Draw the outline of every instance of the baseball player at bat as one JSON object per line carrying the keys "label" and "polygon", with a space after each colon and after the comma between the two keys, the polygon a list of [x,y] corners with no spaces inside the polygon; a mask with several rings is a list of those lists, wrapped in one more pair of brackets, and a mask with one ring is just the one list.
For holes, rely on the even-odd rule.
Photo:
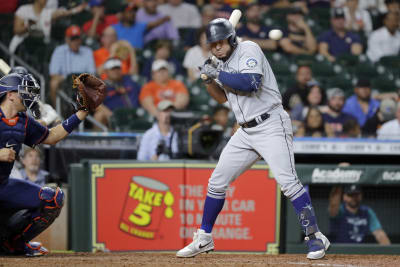
{"label": "baseball player at bat", "polygon": [[[28,115],[26,111],[30,110],[35,105],[39,98],[40,88],[38,84],[31,74],[17,73],[12,73],[0,78],[0,254],[13,255],[39,256],[47,254],[48,250],[39,243],[30,241],[53,223],[60,213],[64,202],[64,192],[59,188],[41,187],[28,181],[9,177],[15,160],[23,144],[33,147],[41,143],[50,145],[55,144],[66,137],[70,133],[85,119],[89,111],[101,104],[105,96],[105,84],[100,80],[88,74],[82,74],[78,77],[79,81],[74,82],[78,87],[77,108],[79,110],[62,123],[50,129],[44,126]],[[90,91],[90,97],[85,93],[86,89]]]}
{"label": "baseball player at bat", "polygon": [[293,136],[290,118],[283,108],[280,94],[275,77],[269,64],[261,49],[256,43],[249,41],[238,42],[235,31],[230,22],[222,17],[210,22],[206,30],[207,40],[211,47],[212,54],[219,60],[220,64],[215,64],[208,59],[201,68],[201,73],[208,78],[204,81],[208,92],[219,104],[228,101],[240,127],[232,137],[222,152],[218,163],[209,180],[207,195],[205,201],[201,226],[194,234],[193,242],[177,252],[177,257],[193,257],[200,253],[214,250],[214,242],[212,236],[212,229],[218,215],[223,207],[227,188],[234,180],[261,158],[266,161],[280,186],[283,193],[292,203],[306,237],[305,238],[308,249],[307,259],[319,259],[325,257],[325,251],[330,247],[330,242],[319,230],[310,197],[297,176],[294,164],[293,141]]}

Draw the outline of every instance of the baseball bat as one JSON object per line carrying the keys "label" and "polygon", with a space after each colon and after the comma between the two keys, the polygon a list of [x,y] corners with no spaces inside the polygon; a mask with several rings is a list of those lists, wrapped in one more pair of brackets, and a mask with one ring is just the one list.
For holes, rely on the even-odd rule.
{"label": "baseball bat", "polygon": [[6,75],[10,72],[11,68],[4,60],[0,58],[0,71],[4,74],[2,75]]}
{"label": "baseball bat", "polygon": [[[233,10],[229,18],[229,22],[232,24],[233,28],[235,28],[239,21],[242,15],[242,12],[238,9],[234,9],[236,10]],[[212,63],[216,65],[217,61],[217,58],[213,55],[211,58]],[[207,80],[208,78],[206,74],[201,74],[201,76],[200,76],[202,80]]]}

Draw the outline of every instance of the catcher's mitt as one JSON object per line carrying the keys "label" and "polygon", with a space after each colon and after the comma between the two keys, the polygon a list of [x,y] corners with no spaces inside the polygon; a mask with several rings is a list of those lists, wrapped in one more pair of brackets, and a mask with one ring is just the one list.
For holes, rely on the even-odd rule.
{"label": "catcher's mitt", "polygon": [[91,74],[83,73],[74,79],[73,83],[73,87],[77,89],[77,97],[76,101],[77,105],[77,110],[94,111],[103,101],[106,96],[106,86],[104,82],[100,79]]}

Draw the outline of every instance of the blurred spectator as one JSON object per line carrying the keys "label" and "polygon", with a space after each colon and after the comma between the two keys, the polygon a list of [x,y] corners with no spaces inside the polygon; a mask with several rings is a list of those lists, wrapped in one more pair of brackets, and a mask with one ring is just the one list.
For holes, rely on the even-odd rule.
{"label": "blurred spectator", "polygon": [[331,8],[331,23],[332,29],[321,34],[318,39],[319,43],[319,53],[326,57],[331,62],[335,61],[337,56],[344,54],[350,54],[357,55],[361,54],[363,49],[360,38],[357,34],[347,31],[345,27],[344,10],[341,8]]}
{"label": "blurred spectator", "polygon": [[319,137],[332,136],[330,132],[329,136],[325,131],[325,128],[323,119],[321,111],[316,107],[310,107],[306,116],[303,124],[299,126],[296,132],[296,137],[310,136],[311,137]]}
{"label": "blurred spectator", "polygon": [[310,107],[317,107],[321,112],[323,108],[324,108],[326,96],[324,91],[321,87],[319,83],[315,81],[311,81],[307,83],[307,104],[300,103],[293,108],[291,113],[291,117],[293,120],[302,121],[304,120],[307,114]]}
{"label": "blurred spectator", "polygon": [[179,110],[184,109],[187,105],[189,101],[189,94],[187,89],[181,81],[175,80],[170,77],[170,67],[167,61],[163,60],[155,60],[152,65],[152,76],[153,80],[149,82],[142,87],[139,99],[142,106],[145,109],[153,116],[158,117],[159,115],[159,111],[156,107],[160,101],[165,100],[170,100],[173,104],[175,108]]}
{"label": "blurred spectator", "polygon": [[[173,40],[179,40],[179,35],[177,30],[174,26],[170,20],[154,28],[146,33],[144,38],[144,42],[147,43],[151,41],[160,39]],[[138,10],[137,15],[136,21],[140,23],[148,23],[156,21],[163,18],[165,16],[160,13],[157,10],[158,3],[157,0],[143,0],[143,7]]]}
{"label": "blurred spectator", "polygon": [[14,36],[11,41],[9,48],[11,52],[15,52],[17,48],[23,41],[28,35],[36,37],[43,37],[46,42],[50,42],[51,24],[57,19],[79,13],[86,7],[86,3],[81,4],[70,10],[66,10],[65,8],[55,9],[46,8],[47,0],[34,0],[32,4],[26,4],[19,7],[16,12],[14,18]]}
{"label": "blurred spectator", "polygon": [[283,51],[287,53],[296,55],[301,54],[315,54],[317,47],[317,43],[315,38],[309,26],[304,20],[303,11],[299,8],[293,8],[286,14],[287,27],[284,38],[279,41],[280,46],[282,47]]}
{"label": "blurred spectator", "polygon": [[219,18],[224,18],[229,19],[230,16],[233,10],[232,7],[227,4],[226,4],[224,0],[210,0],[210,3],[214,8],[216,12],[216,17]]}
{"label": "blurred spectator", "polygon": [[387,12],[400,12],[400,1],[398,0],[385,0],[385,4],[387,9]]}
{"label": "blurred spectator", "polygon": [[136,22],[136,13],[138,8],[135,4],[131,3],[132,4],[124,5],[122,13],[120,22],[113,26],[116,31],[119,40],[126,40],[133,46],[131,47],[142,49],[144,44],[144,36],[146,32],[151,30],[156,27],[170,20],[170,16],[165,16],[161,18],[151,22],[147,23]]}
{"label": "blurred spectator", "polygon": [[397,102],[396,113],[396,118],[385,123],[382,126],[377,132],[377,138],[380,139],[384,139],[399,140],[400,138],[400,102]]}
{"label": "blurred spectator", "polygon": [[81,45],[81,31],[79,27],[73,24],[72,26],[68,27],[65,33],[65,44],[56,47],[52,55],[49,67],[50,81],[50,96],[53,106],[55,106],[57,92],[61,83],[67,75],[78,73],[89,73],[93,74],[96,73],[92,49]]}
{"label": "blurred spectator", "polygon": [[104,81],[107,77],[106,73],[104,72],[104,68],[103,64],[105,63],[107,59],[114,57],[118,57],[122,62],[122,73],[125,74],[131,74],[129,75],[137,74],[138,70],[138,65],[136,59],[136,55],[135,51],[132,47],[128,41],[122,40],[117,41],[117,36],[115,31],[113,27],[109,26],[104,30],[102,35],[101,40],[102,47],[96,50],[93,54],[97,71],[97,72]]}
{"label": "blurred spectator", "polygon": [[84,24],[82,28],[88,37],[88,40],[98,40],[106,28],[111,25],[118,23],[118,19],[116,15],[105,15],[105,4],[104,0],[89,0],[89,4],[92,15],[92,19],[88,21]]}
{"label": "blurred spectator", "polygon": [[337,88],[332,88],[327,91],[328,107],[322,115],[325,123],[325,129],[330,128],[329,132],[333,130],[334,136],[338,137],[343,134],[343,125],[349,120],[354,120],[354,117],[342,111],[345,101],[345,97],[344,93],[341,89]]}
{"label": "blurred spectator", "polygon": [[372,117],[367,120],[362,129],[362,135],[365,137],[371,137],[375,138],[377,134],[377,130],[381,128],[382,124],[391,120],[396,117],[396,102],[392,99],[384,99],[380,102],[380,106],[376,113]]}
{"label": "blurred spectator", "polygon": [[359,0],[346,0],[346,6],[342,9],[344,9],[345,17],[345,26],[348,31],[354,31],[359,32],[364,31],[365,35],[368,36],[372,31],[373,27],[371,17],[367,10],[359,8]]}
{"label": "blurred spectator", "polygon": [[384,26],[372,32],[368,40],[368,49],[367,54],[370,60],[374,62],[378,61],[381,57],[386,56],[392,56],[397,55],[400,51],[400,42],[399,19],[399,13],[390,12],[385,15],[384,20]]}
{"label": "blurred spectator", "polygon": [[210,21],[216,18],[217,18],[217,14],[215,8],[210,4],[206,4],[208,5],[204,5],[201,10],[201,15],[202,25],[203,27],[208,25]]}
{"label": "blurred spectator", "polygon": [[237,31],[237,35],[244,40],[250,40],[257,43],[261,48],[263,50],[276,50],[278,46],[278,42],[269,38],[268,34],[271,29],[261,24],[261,18],[260,7],[257,3],[253,3],[249,5],[248,4],[245,15],[245,19],[246,23],[241,26]]}
{"label": "blurred spectator", "polygon": [[[390,241],[382,227],[374,211],[370,207],[361,204],[362,202],[362,189],[357,185],[354,184],[345,186],[344,190],[338,186],[333,187],[330,193],[329,200],[329,205],[328,209],[330,218],[330,241],[337,243],[363,243],[365,238],[369,233],[373,234],[377,242],[381,245],[390,245]],[[341,202],[343,190],[344,191],[343,198],[343,203]]]}
{"label": "blurred spectator", "polygon": [[347,138],[360,138],[361,136],[361,129],[356,119],[350,119],[346,121],[345,121],[343,125],[343,129],[342,133],[340,137]]}
{"label": "blurred spectator", "polygon": [[228,137],[229,138],[232,134],[232,129],[229,125],[229,115],[230,109],[227,107],[223,105],[218,105],[214,108],[212,118],[214,125],[213,129],[218,130],[220,130],[224,132],[224,137]]}
{"label": "blurred spectator", "polygon": [[142,137],[138,151],[137,160],[168,160],[175,157],[178,153],[178,134],[174,130],[170,123],[171,113],[174,108],[174,106],[172,102],[168,100],[163,100],[158,103],[157,108],[159,115],[156,123],[153,124],[152,128],[146,131]]}
{"label": "blurred spectator", "polygon": [[306,65],[302,65],[297,68],[296,77],[296,83],[294,87],[290,88],[284,92],[282,99],[283,103],[283,106],[285,110],[289,111],[293,108],[299,104],[308,105],[307,100],[308,90],[307,83],[312,80],[312,71],[310,66]]}
{"label": "blurred spectator", "polygon": [[130,75],[123,75],[122,68],[122,63],[120,59],[116,58],[111,58],[106,61],[104,65],[104,69],[106,73],[108,78],[105,82],[107,87],[107,95],[103,103],[103,105],[99,106],[94,115],[95,119],[105,125],[109,125],[109,120],[112,114],[112,111],[117,108],[128,107],[135,108],[139,106],[139,99],[140,87],[137,83],[133,81]]}
{"label": "blurred spectator", "polygon": [[379,107],[379,101],[375,100],[376,99],[371,98],[371,94],[370,81],[367,79],[359,79],[356,86],[354,90],[354,94],[346,100],[344,108],[343,107],[343,112],[347,113],[351,115],[356,118],[360,127],[364,126],[365,122],[375,114]]}
{"label": "blurred spectator", "polygon": [[387,2],[387,0],[361,0],[363,1],[359,1],[359,9],[362,9],[367,10],[373,14],[377,14],[380,13],[382,14],[387,12],[387,8],[385,2]]}
{"label": "blurred spectator", "polygon": [[182,0],[169,0],[168,3],[159,6],[158,9],[159,12],[170,17],[174,26],[178,29],[183,28],[197,28],[201,27],[201,17],[199,11],[196,6],[188,3],[182,2]]}
{"label": "blurred spectator", "polygon": [[187,76],[190,81],[194,81],[200,78],[200,72],[198,67],[202,65],[211,55],[209,46],[207,43],[205,28],[202,28],[198,31],[197,42],[199,44],[191,48],[186,52],[183,62],[183,67],[185,67],[187,72]]}
{"label": "blurred spectator", "polygon": [[152,67],[153,62],[156,60],[165,60],[169,63],[170,69],[169,68],[171,76],[172,75],[183,74],[183,72],[181,64],[177,59],[173,57],[172,46],[171,42],[167,40],[159,40],[156,45],[154,57],[148,59],[144,62],[142,70],[142,75],[146,77],[148,81],[149,80],[151,79]]}
{"label": "blurred spectator", "polygon": [[44,186],[46,182],[46,177],[49,173],[47,171],[40,169],[40,162],[41,164],[40,154],[39,150],[31,148],[26,148],[25,147],[24,152],[22,159],[23,168],[20,171],[23,180],[29,181],[36,184],[40,186]]}

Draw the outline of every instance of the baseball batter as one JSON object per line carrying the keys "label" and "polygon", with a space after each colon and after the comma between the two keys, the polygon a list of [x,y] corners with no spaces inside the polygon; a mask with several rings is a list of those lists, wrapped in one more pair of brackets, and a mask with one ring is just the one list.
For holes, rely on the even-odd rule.
{"label": "baseball batter", "polygon": [[269,64],[260,47],[255,43],[250,41],[238,42],[235,31],[230,22],[225,19],[219,18],[210,22],[207,29],[207,40],[211,47],[212,54],[218,58],[218,63],[208,59],[201,68],[202,75],[207,77],[206,84],[207,90],[212,97],[220,103],[228,101],[237,121],[241,127],[237,131],[231,138],[221,154],[219,161],[209,180],[207,197],[205,201],[201,228],[194,235],[193,242],[184,248],[177,252],[177,257],[193,257],[200,253],[207,252],[214,249],[214,244],[211,232],[216,219],[224,204],[226,191],[229,185],[241,174],[249,168],[258,160],[262,158],[267,162],[281,188],[284,195],[290,199],[297,214],[301,225],[306,236],[305,240],[308,247],[307,259],[322,259],[330,245],[329,240],[319,231],[310,198],[297,176],[294,165],[293,138],[290,117],[283,109],[281,99],[276,80]]}

